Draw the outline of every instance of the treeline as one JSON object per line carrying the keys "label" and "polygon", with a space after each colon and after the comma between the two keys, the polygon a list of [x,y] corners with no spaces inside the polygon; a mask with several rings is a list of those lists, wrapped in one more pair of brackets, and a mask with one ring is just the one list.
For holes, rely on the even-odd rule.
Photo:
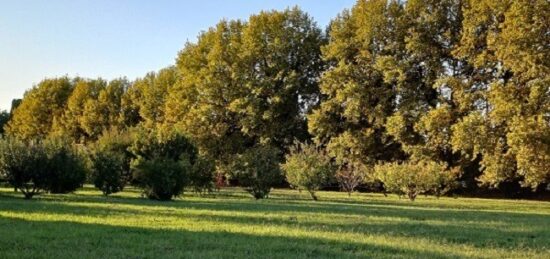
{"label": "treeline", "polygon": [[[481,188],[500,188],[511,194],[526,190],[541,191],[548,188],[550,177],[550,3],[545,0],[446,0],[438,1],[416,0],[404,1],[360,0],[349,10],[345,10],[334,18],[325,32],[300,8],[262,12],[245,20],[225,20],[199,35],[195,43],[188,43],[178,54],[175,65],[147,75],[132,82],[124,78],[111,80],[60,77],[44,80],[28,91],[21,101],[15,101],[4,128],[6,137],[27,143],[59,138],[82,148],[97,145],[106,136],[129,140],[117,154],[127,155],[125,169],[129,181],[142,184],[152,183],[155,174],[190,172],[175,182],[181,185],[190,179],[193,171],[201,186],[232,184],[244,185],[256,197],[266,197],[271,187],[286,179],[293,187],[308,190],[315,199],[315,190],[337,182],[342,189],[351,192],[360,185],[405,195],[412,199],[421,193],[442,194],[451,190],[463,193],[475,193]],[[131,150],[140,140],[155,139],[165,144],[148,156]],[[189,149],[161,139],[163,134],[180,136],[188,141]],[[107,161],[113,154],[95,160]],[[158,136],[146,138],[142,134]]]}

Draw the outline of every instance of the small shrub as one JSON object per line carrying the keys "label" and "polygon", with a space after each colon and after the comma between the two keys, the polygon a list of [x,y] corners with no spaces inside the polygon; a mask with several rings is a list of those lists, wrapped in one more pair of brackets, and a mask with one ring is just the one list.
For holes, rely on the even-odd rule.
{"label": "small shrub", "polygon": [[48,154],[43,144],[39,142],[34,142],[26,143],[22,141],[13,139],[2,139],[0,142],[0,170],[9,184],[24,194],[25,199],[30,199],[36,195],[48,190]]}
{"label": "small shrub", "polygon": [[313,144],[298,143],[290,149],[290,153],[286,157],[286,162],[281,166],[289,183],[296,188],[308,190],[313,200],[317,200],[318,198],[315,194],[316,191],[325,186],[334,174],[334,167],[332,166],[330,158],[323,149]]}
{"label": "small shrub", "polygon": [[431,161],[419,161],[421,162],[391,163],[383,164],[375,166],[375,178],[382,182],[386,190],[400,195],[405,195],[413,202],[419,194],[426,193],[433,193],[437,195],[443,194],[453,186],[456,178],[456,174],[448,170],[444,164],[438,163]]}
{"label": "small shrub", "polygon": [[165,201],[170,200],[174,197],[181,195],[183,193],[187,178],[187,173],[192,169],[187,159],[179,160],[175,160],[164,157],[160,157],[149,160],[138,160],[134,165],[134,178],[137,182],[137,185],[143,189],[146,196],[150,199]]}
{"label": "small shrub", "polygon": [[104,132],[94,144],[91,148],[96,151],[99,150],[102,152],[107,152],[115,156],[119,159],[121,159],[122,164],[123,176],[126,181],[131,181],[131,167],[130,167],[133,156],[132,152],[129,150],[133,142],[132,137],[130,133],[126,131],[120,131],[114,128],[109,130]]}
{"label": "small shrub", "polygon": [[203,157],[199,157],[196,161],[192,168],[191,173],[189,177],[189,184],[193,189],[196,193],[202,194],[207,192],[209,193],[213,191],[215,187],[214,183],[215,173],[215,166],[214,162]]}
{"label": "small shrub", "polygon": [[86,179],[86,176],[88,172],[85,157],[76,148],[65,142],[61,141],[47,141],[46,144],[48,152],[48,191],[52,193],[63,194],[72,192],[83,185]]}
{"label": "small shrub", "polygon": [[105,196],[114,193],[122,191],[127,182],[127,178],[125,172],[125,158],[121,154],[102,150],[94,152],[91,156],[91,179],[95,186],[97,188],[102,191]]}
{"label": "small shrub", "polygon": [[273,147],[265,146],[258,146],[248,150],[243,154],[241,154],[237,160],[234,168],[234,172],[240,185],[256,199],[267,198],[271,190],[275,185],[280,183],[282,179],[282,175],[279,166],[279,151]]}

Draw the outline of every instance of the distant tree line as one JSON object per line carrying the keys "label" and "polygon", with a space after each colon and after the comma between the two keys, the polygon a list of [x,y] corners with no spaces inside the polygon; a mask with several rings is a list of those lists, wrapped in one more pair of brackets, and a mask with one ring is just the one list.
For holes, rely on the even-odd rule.
{"label": "distant tree line", "polygon": [[[127,183],[139,184],[149,198],[166,199],[181,193],[186,185],[199,192],[207,192],[226,184],[242,185],[256,198],[267,197],[271,188],[285,182],[296,188],[306,190],[316,199],[315,191],[336,184],[349,193],[362,186],[398,193],[413,199],[420,193],[440,195],[450,191],[475,194],[481,188],[499,188],[512,195],[522,191],[547,191],[550,178],[550,3],[546,0],[411,0],[407,1],[359,0],[351,9],[342,11],[324,31],[305,13],[296,7],[280,11],[266,11],[253,15],[247,20],[224,20],[200,34],[195,43],[188,42],[178,54],[176,64],[132,81],[123,78],[112,80],[59,77],[43,80],[25,93],[22,100],[14,101],[12,111],[0,114],[0,123],[4,124],[4,157],[13,152],[25,153],[20,146],[49,148],[51,139],[62,139],[69,149],[85,150],[90,178],[107,194],[118,191]],[[4,165],[3,174],[10,175],[10,169]]]}

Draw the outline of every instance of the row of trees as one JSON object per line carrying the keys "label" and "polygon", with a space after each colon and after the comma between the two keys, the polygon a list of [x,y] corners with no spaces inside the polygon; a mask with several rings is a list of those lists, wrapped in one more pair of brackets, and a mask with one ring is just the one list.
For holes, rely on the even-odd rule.
{"label": "row of trees", "polygon": [[[136,128],[129,132],[105,132],[96,143],[88,146],[75,146],[65,139],[52,137],[42,140],[24,141],[9,137],[0,140],[0,175],[12,186],[23,193],[26,199],[30,199],[35,195],[45,192],[62,194],[71,192],[80,187],[87,181],[92,183],[106,195],[122,191],[127,184],[132,183],[142,188],[144,195],[151,199],[160,200],[169,200],[183,193],[186,186],[201,194],[212,192],[215,186],[215,165],[213,161],[199,154],[197,149],[188,138],[176,131],[149,131],[143,128]],[[337,167],[332,158],[320,147],[312,144],[296,143],[286,157],[285,162],[281,164],[280,151],[272,147],[265,145],[255,147],[238,156],[231,166],[231,179],[235,180],[256,199],[267,198],[273,186],[279,186],[284,179],[294,187],[300,190],[307,190],[313,199],[317,201],[316,191],[334,182],[338,182],[349,194],[366,179],[366,171],[361,171],[361,179],[344,177],[341,173],[337,174]],[[454,179],[445,171],[445,166],[432,163],[428,165],[389,164],[376,166],[374,180],[378,180],[385,184],[388,191],[396,192],[400,195],[406,194],[413,201],[419,193],[431,193],[439,195],[453,187]],[[408,170],[416,170],[412,175]]]}
{"label": "row of trees", "polygon": [[[535,190],[545,188],[550,179],[550,4],[545,0],[472,0],[412,1],[360,0],[349,10],[345,10],[332,21],[325,34],[307,14],[296,8],[258,13],[246,20],[223,21],[199,35],[196,42],[187,44],[178,55],[176,65],[131,82],[125,79],[112,80],[69,78],[46,79],[27,92],[21,102],[17,102],[5,129],[8,135],[25,140],[68,135],[72,143],[91,145],[112,129],[125,131],[140,128],[147,132],[161,132],[174,128],[189,138],[203,159],[213,162],[219,183],[244,171],[277,181],[269,165],[276,158],[290,170],[325,175],[326,169],[307,170],[308,163],[316,163],[326,158],[318,157],[309,162],[292,160],[297,152],[323,153],[330,160],[343,189],[351,190],[368,180],[409,179],[419,182],[425,172],[434,172],[428,178],[438,177],[437,184],[415,184],[406,191],[385,183],[387,190],[414,196],[420,192],[438,192],[452,185],[445,179],[460,180],[460,188],[471,191],[480,185],[489,187],[522,186]],[[309,189],[298,177],[287,175],[292,185]],[[294,141],[315,143],[314,147],[295,147]],[[164,165],[163,171],[177,170],[159,160],[156,166]],[[261,187],[251,192],[263,197]],[[271,154],[260,159],[258,153]]]}

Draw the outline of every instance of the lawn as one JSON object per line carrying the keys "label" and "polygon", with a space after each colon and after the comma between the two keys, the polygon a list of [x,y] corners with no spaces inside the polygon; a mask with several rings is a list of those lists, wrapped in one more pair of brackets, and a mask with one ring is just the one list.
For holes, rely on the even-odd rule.
{"label": "lawn", "polygon": [[141,198],[138,190],[132,189],[105,199],[98,191],[88,187],[69,195],[43,195],[31,200],[24,200],[7,188],[0,188],[0,258],[262,258],[351,258],[355,257],[396,258],[550,258],[550,202],[456,198],[419,197],[415,202],[377,194],[354,194],[350,197],[343,193],[331,192],[319,192],[320,201],[310,201],[306,193],[289,190],[275,190],[268,200],[254,200],[238,189],[228,188],[215,195],[202,197],[189,193],[172,202],[157,202]]}

